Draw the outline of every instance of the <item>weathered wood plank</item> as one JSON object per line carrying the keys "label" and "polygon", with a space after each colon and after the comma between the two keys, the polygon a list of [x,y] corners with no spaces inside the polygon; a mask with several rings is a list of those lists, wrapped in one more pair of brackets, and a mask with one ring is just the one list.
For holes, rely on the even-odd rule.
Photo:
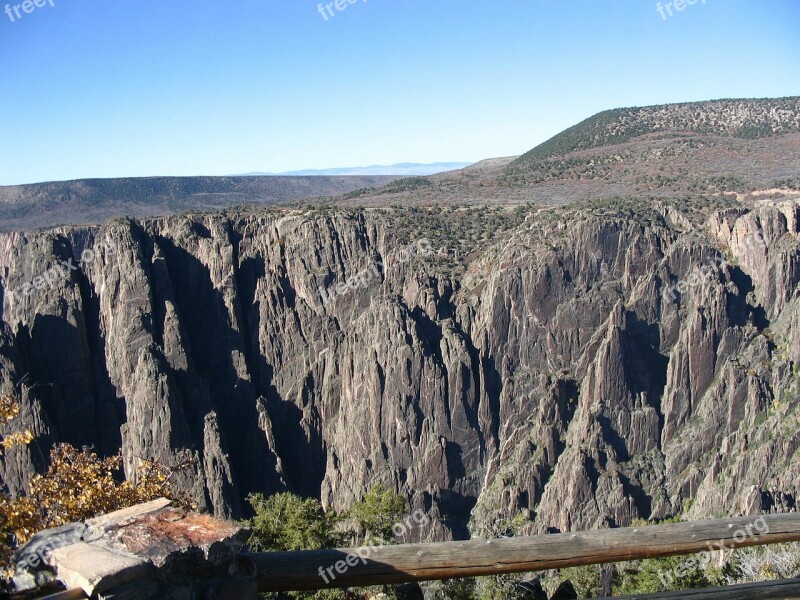
{"label": "weathered wood plank", "polygon": [[787,580],[731,586],[724,588],[702,589],[696,589],[674,592],[645,595],[618,596],[615,600],[763,600],[800,600],[800,579]]}
{"label": "weathered wood plank", "polygon": [[252,554],[258,573],[259,590],[264,591],[310,590],[337,587],[351,587],[538,571],[575,566],[690,554],[708,550],[800,541],[800,513],[689,522],[652,526],[491,540],[483,540],[300,552]]}
{"label": "weathered wood plank", "polygon": [[83,600],[89,598],[84,592],[81,588],[72,589],[63,591],[44,597],[40,598],[40,600]]}

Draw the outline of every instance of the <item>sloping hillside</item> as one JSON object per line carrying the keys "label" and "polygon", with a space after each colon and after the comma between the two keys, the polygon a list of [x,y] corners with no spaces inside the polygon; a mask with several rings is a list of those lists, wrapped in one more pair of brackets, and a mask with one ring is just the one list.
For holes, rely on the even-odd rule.
{"label": "sloping hillside", "polygon": [[512,164],[512,169],[532,162],[580,150],[624,143],[643,135],[666,132],[675,133],[693,133],[751,139],[800,131],[800,96],[791,98],[754,100],[727,100],[617,109],[602,112],[566,130],[528,152]]}
{"label": "sloping hillside", "polygon": [[450,204],[465,205],[484,205],[535,204],[548,206],[613,197],[640,197],[687,198],[700,195],[715,197],[725,193],[745,195],[772,189],[800,190],[800,97],[772,100],[731,100],[612,110],[601,113],[569,129],[518,158],[487,161],[464,170],[428,177],[403,180],[381,188],[360,190],[337,199],[340,204],[373,206]]}
{"label": "sloping hillside", "polygon": [[126,216],[139,217],[154,216],[192,210],[216,210],[227,207],[248,204],[261,204],[272,205],[307,198],[332,196],[368,186],[381,186],[397,178],[384,176],[283,177],[273,176],[253,177],[165,177],[80,180],[0,187],[0,231],[20,230],[64,224],[96,224],[110,218]]}

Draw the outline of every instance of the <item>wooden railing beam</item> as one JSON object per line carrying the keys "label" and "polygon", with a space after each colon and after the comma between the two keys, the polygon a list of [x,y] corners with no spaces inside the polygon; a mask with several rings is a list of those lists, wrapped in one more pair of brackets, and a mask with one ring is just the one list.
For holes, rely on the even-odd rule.
{"label": "wooden railing beam", "polygon": [[615,597],[616,600],[800,600],[800,579],[773,581],[731,586],[722,588],[704,589],[693,589],[681,591],[642,595],[634,595]]}
{"label": "wooden railing beam", "polygon": [[389,584],[539,571],[568,567],[691,554],[705,551],[800,541],[800,513],[689,522],[661,525],[501,539],[387,546],[299,552],[263,553],[250,555],[256,565],[259,590],[263,592],[309,590]]}

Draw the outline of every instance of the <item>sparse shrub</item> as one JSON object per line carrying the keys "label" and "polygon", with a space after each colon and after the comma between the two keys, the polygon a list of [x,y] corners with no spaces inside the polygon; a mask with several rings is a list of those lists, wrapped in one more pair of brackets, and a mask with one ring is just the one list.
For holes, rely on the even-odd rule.
{"label": "sparse shrub", "polygon": [[737,549],[732,558],[730,573],[728,577],[728,583],[733,584],[782,579],[791,579],[800,577],[800,544],[784,544],[757,548]]}
{"label": "sparse shrub", "polygon": [[772,186],[773,188],[794,190],[795,191],[800,191],[800,176],[799,178],[789,179],[782,179],[775,182]]}
{"label": "sparse shrub", "polygon": [[436,600],[475,600],[476,596],[476,579],[455,579],[442,582],[436,587],[433,597]]}
{"label": "sparse shrub", "polygon": [[486,577],[477,579],[475,590],[477,600],[538,600],[542,596],[534,592],[531,584],[522,580],[519,576],[505,575],[497,575],[499,576]]}

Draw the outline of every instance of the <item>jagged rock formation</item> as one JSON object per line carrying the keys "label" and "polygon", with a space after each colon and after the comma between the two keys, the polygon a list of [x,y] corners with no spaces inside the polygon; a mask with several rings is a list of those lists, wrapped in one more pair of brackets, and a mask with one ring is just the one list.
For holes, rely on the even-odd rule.
{"label": "jagged rock formation", "polygon": [[[695,515],[795,508],[800,476],[797,366],[800,362],[800,206],[797,202],[719,200],[690,202],[631,200],[530,211],[474,248],[458,271],[447,268],[453,259],[397,251],[420,240],[398,238],[396,224],[422,218],[432,249],[447,245],[449,209],[317,213],[299,210],[171,217],[0,236],[3,334],[0,349],[0,392],[17,385],[24,409],[19,421],[39,437],[30,447],[13,449],[3,458],[0,475],[12,492],[22,489],[54,440],[94,446],[104,454],[122,448],[128,473],[140,458],[192,462],[181,483],[218,515],[240,516],[248,492],[290,489],[344,509],[377,481],[394,487],[434,518],[435,526],[413,533],[414,538],[444,539],[507,529],[545,531],[628,524],[634,518],[659,518],[689,510]],[[36,289],[23,286],[61,261],[77,263],[83,254],[81,267]],[[326,297],[320,290],[343,283],[354,284]],[[467,217],[481,223],[478,210]]]}

